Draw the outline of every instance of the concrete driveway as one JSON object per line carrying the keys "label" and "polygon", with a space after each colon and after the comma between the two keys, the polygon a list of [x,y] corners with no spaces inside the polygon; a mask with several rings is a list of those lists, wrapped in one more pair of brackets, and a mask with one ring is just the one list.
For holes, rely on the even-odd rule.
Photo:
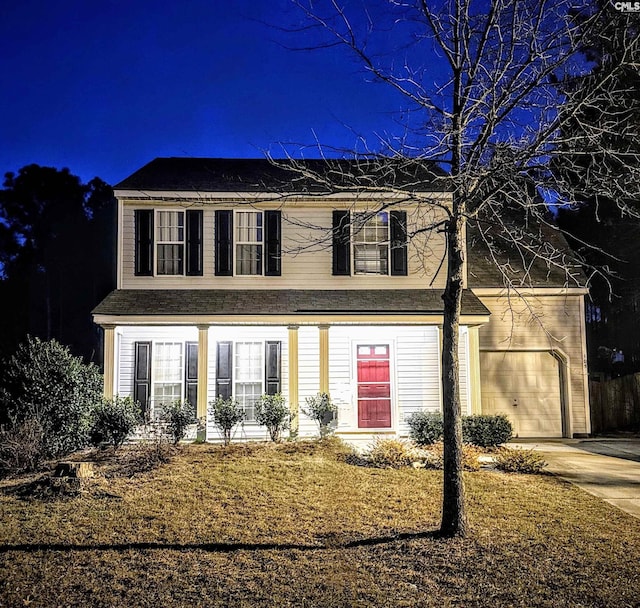
{"label": "concrete driveway", "polygon": [[534,449],[542,453],[547,462],[549,471],[635,517],[640,518],[640,439],[610,439],[517,440],[509,445],[526,449]]}

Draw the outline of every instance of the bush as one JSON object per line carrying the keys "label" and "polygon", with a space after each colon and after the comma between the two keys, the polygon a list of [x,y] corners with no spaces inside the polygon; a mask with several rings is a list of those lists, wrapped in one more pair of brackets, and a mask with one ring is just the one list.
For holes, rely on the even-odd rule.
{"label": "bush", "polygon": [[8,429],[35,419],[42,429],[42,441],[43,457],[58,457],[84,447],[88,444],[91,413],[96,404],[100,402],[102,394],[102,378],[96,366],[84,364],[80,358],[72,356],[67,348],[54,340],[48,341],[28,337],[27,341],[19,346],[15,354],[5,363],[3,389],[0,399],[0,424]]}
{"label": "bush", "polygon": [[305,399],[306,407],[302,407],[301,411],[310,418],[314,420],[318,425],[321,439],[328,436],[331,432],[330,424],[333,420],[337,411],[337,406],[332,403],[330,396],[326,393],[319,393],[313,397],[308,397]]}
{"label": "bush", "polygon": [[497,451],[494,455],[494,462],[497,468],[504,471],[509,472],[529,474],[540,474],[547,465],[542,456],[533,450],[529,450],[513,449],[504,447]]}
{"label": "bush", "polygon": [[[425,468],[436,469],[442,470],[444,467],[444,445],[441,440],[427,447],[424,451],[426,454],[424,461]],[[481,451],[475,446],[467,444],[463,444],[462,449],[462,461],[463,469],[467,471],[478,471],[480,468],[479,456],[481,455]]]}
{"label": "bush", "polygon": [[267,427],[271,440],[275,442],[279,441],[283,431],[289,428],[290,412],[285,403],[284,397],[280,393],[273,395],[262,395],[256,404],[255,409],[255,413],[256,421],[260,424]]}
{"label": "bush", "polygon": [[[462,416],[462,433],[464,442],[482,447],[490,447],[500,445],[506,442],[512,437],[513,428],[506,415],[473,415],[471,416]],[[443,439],[443,421],[441,413],[419,411],[421,412],[414,412],[407,421],[410,429],[410,437],[417,445],[427,446]]]}
{"label": "bush", "polygon": [[93,409],[90,436],[90,441],[95,447],[104,444],[110,444],[116,449],[122,445],[126,439],[143,420],[140,405],[128,396],[123,398],[117,395],[111,399],[104,399]]}
{"label": "bush", "polygon": [[513,435],[513,428],[506,415],[475,415],[463,417],[462,422],[463,442],[483,447],[492,447],[500,445],[507,442]]}
{"label": "bush", "polygon": [[410,431],[410,437],[417,445],[422,446],[430,445],[442,439],[443,431],[443,422],[442,415],[437,412],[418,411],[413,413],[407,421]]}
{"label": "bush", "polygon": [[172,439],[175,445],[184,438],[187,428],[192,424],[196,423],[195,408],[187,401],[178,400],[173,402],[163,410],[162,418],[167,424],[167,429]]}
{"label": "bush", "polygon": [[417,460],[416,450],[413,445],[405,441],[394,439],[384,439],[376,438],[373,443],[366,456],[367,461],[373,466],[384,468],[401,468],[411,466],[413,462]]}
{"label": "bush", "polygon": [[245,412],[234,398],[224,399],[218,396],[215,401],[209,402],[209,413],[215,426],[222,432],[225,445],[229,445],[232,437],[233,429],[245,419]]}
{"label": "bush", "polygon": [[0,477],[23,472],[33,471],[41,464],[45,453],[42,427],[36,419],[29,419],[7,428],[0,428]]}

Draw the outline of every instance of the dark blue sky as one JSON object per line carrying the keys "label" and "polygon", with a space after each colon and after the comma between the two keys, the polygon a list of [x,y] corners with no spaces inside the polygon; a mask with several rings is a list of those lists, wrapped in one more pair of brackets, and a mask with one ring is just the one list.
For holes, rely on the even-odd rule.
{"label": "dark blue sky", "polygon": [[[313,144],[315,137],[324,144],[353,148],[357,133],[370,134],[393,126],[391,111],[399,101],[382,86],[368,83],[358,65],[341,50],[294,52],[284,46],[312,45],[315,40],[286,34],[261,22],[292,24],[298,17],[288,0],[193,0],[167,3],[145,0],[4,0],[0,7],[0,72],[4,81],[0,98],[0,174],[32,163],[69,169],[85,181],[97,175],[109,183],[117,182],[156,156],[255,157],[267,149],[281,157],[280,141]],[[306,157],[318,156],[307,149]]]}

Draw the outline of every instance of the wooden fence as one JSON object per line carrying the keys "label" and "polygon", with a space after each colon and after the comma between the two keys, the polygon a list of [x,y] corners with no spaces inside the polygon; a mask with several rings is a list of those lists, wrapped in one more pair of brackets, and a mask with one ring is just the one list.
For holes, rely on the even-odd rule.
{"label": "wooden fence", "polygon": [[618,430],[623,431],[640,431],[640,373],[636,374],[599,382],[589,381],[591,413],[592,433],[599,433]]}

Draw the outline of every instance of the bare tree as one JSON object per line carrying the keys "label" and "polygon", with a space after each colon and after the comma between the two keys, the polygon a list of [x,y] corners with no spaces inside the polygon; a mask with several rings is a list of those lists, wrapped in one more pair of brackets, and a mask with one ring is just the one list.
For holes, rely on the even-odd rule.
{"label": "bare tree", "polygon": [[[581,285],[584,279],[577,258],[567,250],[550,213],[554,206],[571,204],[587,196],[603,196],[623,207],[628,199],[639,198],[639,156],[610,144],[620,124],[620,113],[614,102],[621,70],[638,69],[638,36],[624,36],[615,65],[575,96],[571,84],[592,69],[583,51],[591,38],[613,19],[612,6],[566,0],[385,0],[358,3],[335,0],[291,0],[303,16],[303,25],[292,29],[302,35],[317,30],[308,49],[340,45],[351,52],[372,80],[397,91],[401,134],[359,137],[355,164],[328,163],[329,169],[318,171],[308,164],[288,161],[302,176],[331,191],[393,194],[390,204],[409,200],[424,209],[438,209],[427,229],[445,232],[446,246],[442,370],[445,456],[443,509],[440,532],[445,536],[464,535],[467,529],[462,472],[461,412],[459,382],[458,341],[464,274],[465,236],[468,228],[473,230],[501,270],[506,288],[517,290],[528,286],[528,266],[541,263],[551,271],[564,273],[566,286]],[[594,154],[604,161],[577,185],[565,161],[559,171],[554,159],[570,151],[574,164]],[[507,247],[521,258],[524,272],[514,272],[510,266],[500,266],[496,251]],[[451,194],[450,204],[426,193],[435,183]],[[632,29],[632,16],[617,18],[620,26]],[[598,121],[586,123],[595,110]],[[628,133],[639,125],[625,124]]]}

